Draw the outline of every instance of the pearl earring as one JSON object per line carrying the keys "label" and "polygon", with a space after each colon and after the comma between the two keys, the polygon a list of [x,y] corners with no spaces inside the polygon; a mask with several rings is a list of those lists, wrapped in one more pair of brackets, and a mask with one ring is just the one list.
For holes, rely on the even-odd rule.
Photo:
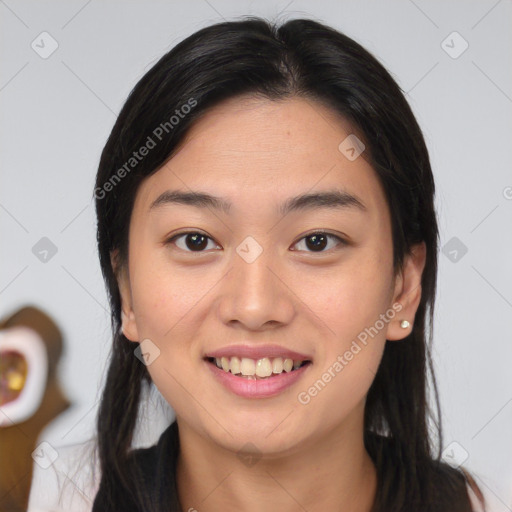
{"label": "pearl earring", "polygon": [[400,324],[400,327],[404,329],[407,329],[410,325],[409,321],[405,320],[402,320]]}

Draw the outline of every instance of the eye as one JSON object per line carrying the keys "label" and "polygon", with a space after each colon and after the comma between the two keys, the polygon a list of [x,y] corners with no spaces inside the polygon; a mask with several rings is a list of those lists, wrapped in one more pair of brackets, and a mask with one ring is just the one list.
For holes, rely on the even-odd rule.
{"label": "eye", "polygon": [[[176,235],[169,239],[166,243],[175,243],[176,246],[181,249],[188,252],[204,252],[204,250],[208,245],[208,241],[213,241],[211,238],[204,234],[199,232],[185,232]],[[218,245],[215,247],[219,247]]]}
{"label": "eye", "polygon": [[[204,252],[208,247],[208,242],[215,242],[211,238],[204,234],[199,232],[185,232],[172,236],[166,243],[173,243],[182,250],[188,252]],[[305,236],[294,245],[295,247],[301,243],[305,244],[306,252],[326,252],[334,247],[330,246],[328,250],[323,250],[329,245],[329,241],[337,242],[334,246],[341,245],[346,245],[345,240],[334,234],[322,231],[318,231]],[[219,248],[221,247],[214,243],[215,247]]]}
{"label": "eye", "polygon": [[335,245],[346,245],[346,242],[340,237],[331,233],[326,232],[322,231],[318,231],[307,235],[300,240],[294,245],[304,244],[306,248],[311,249],[311,251],[308,250],[307,252],[327,252],[332,248],[331,246],[327,251],[323,249],[329,245],[329,240],[333,240],[339,242]]}

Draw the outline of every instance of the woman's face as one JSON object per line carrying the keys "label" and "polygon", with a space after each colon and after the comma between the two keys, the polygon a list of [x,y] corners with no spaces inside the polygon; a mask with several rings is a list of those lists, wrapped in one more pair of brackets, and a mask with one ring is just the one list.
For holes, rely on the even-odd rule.
{"label": "woman's face", "polygon": [[[419,299],[422,257],[406,264],[404,273],[394,277],[390,216],[384,194],[376,175],[355,143],[349,125],[320,104],[300,98],[277,102],[249,97],[232,99],[212,109],[193,127],[179,152],[138,188],[129,230],[129,264],[120,280],[123,305],[123,326],[126,337],[141,342],[150,374],[156,386],[175,411],[179,422],[203,437],[235,452],[250,441],[259,451],[270,455],[289,452],[317,441],[334,430],[362,432],[365,397],[377,371],[386,339],[401,339],[411,332],[398,326],[403,318],[412,324]],[[261,373],[280,370],[279,356],[310,361],[303,368],[255,380],[227,373],[206,358],[220,350],[239,359],[244,370],[251,374],[255,365]],[[171,192],[208,194],[231,206],[224,208],[208,201],[172,201]],[[238,371],[236,359],[226,358],[227,367]],[[299,201],[291,199],[304,195],[311,197]],[[323,199],[319,195],[337,193]]]}

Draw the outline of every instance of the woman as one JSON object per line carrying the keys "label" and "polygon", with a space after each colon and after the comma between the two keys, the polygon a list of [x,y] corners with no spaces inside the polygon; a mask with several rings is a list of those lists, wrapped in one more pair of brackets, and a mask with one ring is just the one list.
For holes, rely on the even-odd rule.
{"label": "woman", "polygon": [[[102,154],[95,187],[100,261],[111,301],[114,347],[97,423],[102,478],[93,511],[341,510],[362,511],[476,511],[478,490],[466,473],[442,463],[432,444],[442,445],[440,425],[432,440],[426,389],[431,368],[427,330],[432,323],[436,283],[438,231],[434,206],[434,182],[422,133],[399,87],[376,59],[349,37],[312,20],[292,20],[278,27],[259,18],[251,18],[202,28],[162,57],[137,84],[120,113]],[[177,414],[154,448],[130,450],[144,384],[153,383]]]}

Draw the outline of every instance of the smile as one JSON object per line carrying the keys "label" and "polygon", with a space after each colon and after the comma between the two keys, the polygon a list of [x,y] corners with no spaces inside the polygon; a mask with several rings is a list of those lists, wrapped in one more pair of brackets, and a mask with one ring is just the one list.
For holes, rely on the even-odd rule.
{"label": "smile", "polygon": [[[215,380],[221,384],[224,388],[240,397],[254,399],[270,398],[280,394],[289,388],[300,379],[312,367],[312,362],[308,360],[303,361],[279,358],[270,359],[265,357],[257,360],[236,357],[226,358],[217,358],[208,357],[203,360],[212,373]],[[257,372],[266,375],[260,377]]]}

